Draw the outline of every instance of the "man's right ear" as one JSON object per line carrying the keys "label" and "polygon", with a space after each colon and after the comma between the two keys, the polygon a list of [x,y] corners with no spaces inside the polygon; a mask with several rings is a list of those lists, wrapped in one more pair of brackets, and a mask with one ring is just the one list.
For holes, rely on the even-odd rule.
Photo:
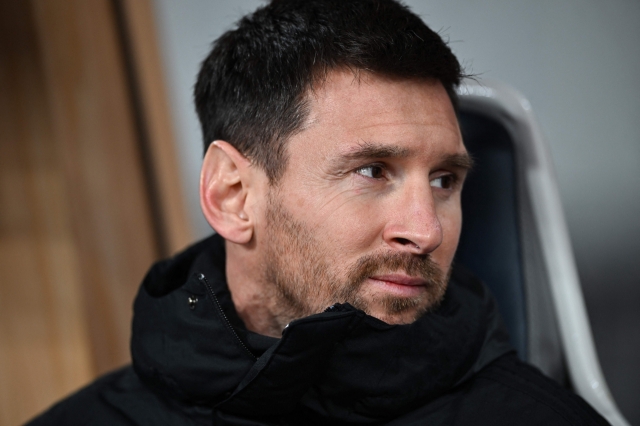
{"label": "man's right ear", "polygon": [[253,218],[246,210],[246,203],[252,175],[250,168],[251,162],[226,141],[217,140],[211,143],[204,157],[200,179],[200,195],[201,207],[205,217],[211,226],[226,240],[239,244],[248,243],[253,237]]}

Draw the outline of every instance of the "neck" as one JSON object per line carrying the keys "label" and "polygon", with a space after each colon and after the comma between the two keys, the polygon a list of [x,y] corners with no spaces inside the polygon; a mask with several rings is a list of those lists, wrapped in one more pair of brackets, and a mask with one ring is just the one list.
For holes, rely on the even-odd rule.
{"label": "neck", "polygon": [[274,288],[259,278],[261,269],[260,262],[245,248],[226,241],[225,245],[226,249],[226,272],[228,285],[236,311],[248,330],[261,334],[277,338],[281,337],[282,331],[291,319],[280,313]]}

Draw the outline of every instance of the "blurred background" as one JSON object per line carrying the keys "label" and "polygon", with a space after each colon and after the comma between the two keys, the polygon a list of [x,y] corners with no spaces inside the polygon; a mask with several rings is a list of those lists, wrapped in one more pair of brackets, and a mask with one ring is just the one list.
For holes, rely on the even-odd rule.
{"label": "blurred background", "polygon": [[[102,373],[127,362],[132,299],[149,264],[212,232],[200,214],[197,184],[203,148],[191,94],[199,64],[210,48],[210,43],[242,16],[264,2],[257,0],[0,0],[0,425],[19,424]],[[598,354],[614,398],[631,424],[640,424],[640,240],[640,25],[640,2],[635,0],[525,1],[415,0],[405,2],[433,28],[441,33],[469,72],[514,86],[529,98],[551,149]]]}

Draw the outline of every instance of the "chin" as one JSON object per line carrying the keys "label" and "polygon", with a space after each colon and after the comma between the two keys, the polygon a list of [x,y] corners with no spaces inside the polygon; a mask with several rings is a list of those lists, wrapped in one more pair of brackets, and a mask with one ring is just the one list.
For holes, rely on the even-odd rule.
{"label": "chin", "polygon": [[424,307],[417,307],[410,309],[403,310],[402,312],[391,312],[385,309],[363,309],[367,314],[391,325],[404,325],[413,323],[430,310],[429,306]]}
{"label": "chin", "polygon": [[356,303],[354,306],[361,309],[366,313],[390,325],[404,325],[413,323],[427,313],[432,311],[439,306],[444,296],[444,292],[437,294],[437,295],[426,293],[418,297],[411,298],[386,296],[369,303]]}
{"label": "chin", "polygon": [[370,315],[390,325],[405,325],[410,324],[416,321],[421,315],[412,314],[410,315],[390,315],[384,314],[386,315]]}

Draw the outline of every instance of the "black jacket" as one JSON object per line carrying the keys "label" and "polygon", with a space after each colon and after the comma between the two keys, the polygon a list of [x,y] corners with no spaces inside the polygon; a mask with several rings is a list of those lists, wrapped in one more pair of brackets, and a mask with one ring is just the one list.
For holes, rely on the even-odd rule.
{"label": "black jacket", "polygon": [[172,259],[157,263],[148,273],[135,302],[131,349],[133,365],[104,376],[34,420],[31,425],[326,425],[355,424],[428,425],[607,425],[589,405],[542,375],[538,370],[518,361],[509,344],[492,298],[482,284],[457,268],[454,272],[442,306],[410,325],[390,326],[346,304],[336,304],[323,313],[293,321],[278,340],[247,331],[235,312],[226,283],[224,267],[224,244],[216,235],[192,247]]}

